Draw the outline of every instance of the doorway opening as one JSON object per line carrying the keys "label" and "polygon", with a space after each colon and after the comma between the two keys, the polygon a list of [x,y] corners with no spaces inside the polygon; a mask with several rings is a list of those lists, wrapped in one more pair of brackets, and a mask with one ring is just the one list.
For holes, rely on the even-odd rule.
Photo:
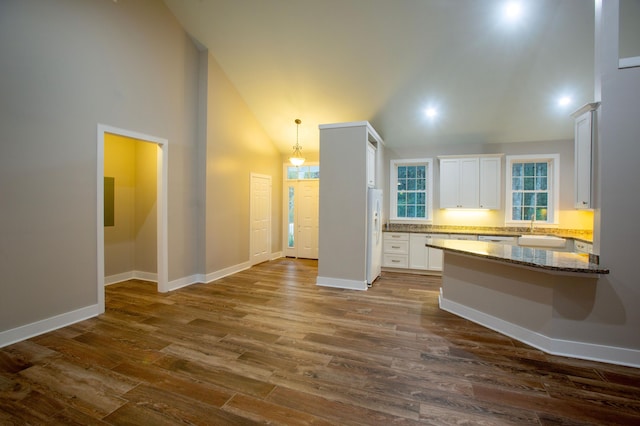
{"label": "doorway opening", "polygon": [[[110,126],[99,124],[97,142],[97,230],[97,264],[98,306],[101,314],[105,309],[105,295],[104,291],[105,279],[105,189],[108,195],[112,194],[112,181],[105,178],[105,140],[112,138],[125,138],[146,143],[140,145],[148,151],[152,143],[155,147],[156,157],[155,178],[156,190],[155,203],[156,215],[155,219],[156,249],[156,277],[158,292],[165,292],[169,290],[168,275],[167,209],[167,182],[168,160],[167,152],[168,140]],[[107,225],[113,218],[111,212],[107,211]],[[107,208],[112,207],[107,196]]]}

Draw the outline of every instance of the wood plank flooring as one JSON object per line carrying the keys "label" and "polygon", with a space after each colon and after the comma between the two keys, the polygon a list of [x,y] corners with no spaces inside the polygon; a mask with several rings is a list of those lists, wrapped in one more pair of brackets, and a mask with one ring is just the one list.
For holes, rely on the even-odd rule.
{"label": "wood plank flooring", "polygon": [[198,284],[167,294],[158,294],[154,284],[134,280],[110,286],[106,290],[106,314],[0,349],[0,424],[121,425],[227,424],[342,425],[434,424],[439,425],[640,425],[640,370],[636,369],[551,356],[438,309],[439,278],[386,272],[367,292],[316,287],[317,262],[279,258],[209,284]]}

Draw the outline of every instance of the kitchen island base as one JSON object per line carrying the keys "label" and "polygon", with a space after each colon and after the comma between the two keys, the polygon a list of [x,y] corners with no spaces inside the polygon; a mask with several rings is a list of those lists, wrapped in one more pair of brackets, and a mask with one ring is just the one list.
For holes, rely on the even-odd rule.
{"label": "kitchen island base", "polygon": [[636,365],[638,355],[637,351],[625,351],[619,348],[590,343],[583,323],[595,320],[591,317],[597,289],[598,276],[593,274],[570,275],[554,274],[542,269],[524,268],[519,265],[497,262],[445,250],[442,284],[439,304],[442,309],[472,321],[551,354],[577,358],[631,365]]}

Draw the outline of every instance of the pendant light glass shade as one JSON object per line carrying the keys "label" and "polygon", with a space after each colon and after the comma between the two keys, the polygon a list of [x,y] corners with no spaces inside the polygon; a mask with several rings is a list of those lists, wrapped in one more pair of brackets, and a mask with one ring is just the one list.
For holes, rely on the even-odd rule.
{"label": "pendant light glass shade", "polygon": [[299,126],[301,122],[300,118],[295,120],[296,126],[296,144],[293,148],[293,152],[289,159],[290,163],[295,166],[300,166],[305,162],[305,158],[303,157],[301,152],[302,148],[299,144]]}

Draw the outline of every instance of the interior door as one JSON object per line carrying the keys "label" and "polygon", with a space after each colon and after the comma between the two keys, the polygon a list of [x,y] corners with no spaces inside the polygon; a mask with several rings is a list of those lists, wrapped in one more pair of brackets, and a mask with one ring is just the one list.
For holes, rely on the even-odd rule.
{"label": "interior door", "polygon": [[271,177],[266,175],[251,174],[251,203],[250,212],[251,216],[250,220],[251,224],[250,235],[250,260],[251,264],[255,264],[270,260],[271,232]]}
{"label": "interior door", "polygon": [[298,248],[297,257],[314,259],[318,258],[319,208],[319,180],[304,180],[298,182],[298,189],[297,234],[298,238],[297,247]]}

